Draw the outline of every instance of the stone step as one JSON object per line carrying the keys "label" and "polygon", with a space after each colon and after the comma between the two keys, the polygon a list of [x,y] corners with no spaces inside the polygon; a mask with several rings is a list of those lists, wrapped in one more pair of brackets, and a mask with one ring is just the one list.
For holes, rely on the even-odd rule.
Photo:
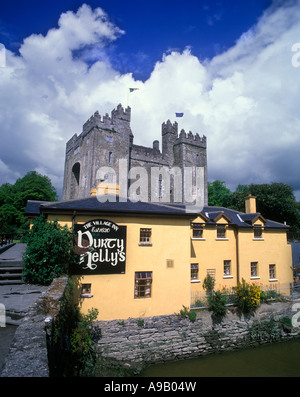
{"label": "stone step", "polygon": [[24,281],[22,280],[0,280],[0,285],[11,285],[20,284],[24,284]]}
{"label": "stone step", "polygon": [[2,273],[4,274],[0,274],[0,279],[7,279],[22,278],[23,276],[23,274],[21,273]]}
{"label": "stone step", "polygon": [[24,267],[19,267],[15,266],[17,267],[0,267],[0,274],[3,273],[9,273],[18,272],[22,272],[23,268]]}
{"label": "stone step", "polygon": [[3,267],[18,267],[23,266],[23,262],[20,260],[0,260],[0,270]]}

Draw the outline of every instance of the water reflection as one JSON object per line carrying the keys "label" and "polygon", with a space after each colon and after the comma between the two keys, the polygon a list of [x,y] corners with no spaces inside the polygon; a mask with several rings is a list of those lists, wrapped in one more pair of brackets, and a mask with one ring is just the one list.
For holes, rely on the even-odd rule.
{"label": "water reflection", "polygon": [[291,341],[257,346],[259,347],[238,350],[231,352],[227,352],[205,356],[194,359],[185,360],[162,364],[154,365],[146,369],[141,375],[144,377],[300,377],[300,339]]}

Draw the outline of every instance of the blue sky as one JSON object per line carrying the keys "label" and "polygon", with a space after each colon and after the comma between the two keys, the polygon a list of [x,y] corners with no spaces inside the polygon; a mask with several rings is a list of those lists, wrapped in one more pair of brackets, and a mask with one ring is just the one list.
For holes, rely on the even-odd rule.
{"label": "blue sky", "polygon": [[[193,53],[201,60],[212,57],[234,45],[237,39],[255,23],[271,2],[270,0],[252,0],[248,1],[226,0],[155,0],[150,2],[143,0],[130,0],[126,1],[114,0],[92,0],[87,2],[92,8],[101,7],[108,15],[110,20],[126,33],[115,43],[111,44],[107,50],[116,69],[123,73],[132,72],[135,78],[144,80],[148,78],[151,73],[156,62],[161,59],[163,54],[171,50],[182,51],[187,47],[191,47]],[[24,38],[34,33],[45,35],[49,29],[56,27],[60,15],[68,10],[76,11],[82,5],[82,1],[67,0],[59,1],[51,1],[29,0],[25,1],[1,0],[0,27],[0,42],[13,51],[17,51]]]}
{"label": "blue sky", "polygon": [[[2,0],[0,14],[0,42],[5,51],[5,65],[0,65],[0,184],[7,182],[11,183],[32,169],[49,176],[60,195],[63,181],[65,145],[74,133],[80,134],[84,123],[97,109],[101,115],[111,112],[119,103],[132,108],[131,126],[136,144],[151,146],[154,139],[161,139],[161,124],[168,120],[180,122],[178,127],[207,137],[208,149],[208,177],[210,181],[221,179],[232,191],[239,184],[282,182],[290,184],[294,189],[296,197],[300,200],[299,156],[300,138],[300,47],[294,45],[300,42],[300,0],[254,0],[245,2],[229,0],[154,0],[150,2],[133,0],[73,1],[12,1]],[[138,91],[128,95],[128,87],[139,87]],[[184,112],[184,117],[176,120],[174,112]]]}

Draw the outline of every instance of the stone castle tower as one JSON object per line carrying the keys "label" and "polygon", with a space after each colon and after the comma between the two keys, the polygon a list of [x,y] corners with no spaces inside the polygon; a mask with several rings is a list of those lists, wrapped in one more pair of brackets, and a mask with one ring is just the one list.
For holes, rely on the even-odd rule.
{"label": "stone castle tower", "polygon": [[[80,135],[75,134],[66,144],[66,150],[63,193],[63,200],[89,197],[92,189],[96,188],[99,182],[97,171],[102,167],[108,167],[115,170],[117,178],[114,182],[119,184],[119,159],[126,160],[122,162],[122,167],[126,164],[127,170],[122,169],[122,176],[134,167],[143,167],[149,175],[148,181],[150,186],[151,180],[151,167],[165,167],[169,169],[173,167],[178,167],[182,170],[186,167],[190,167],[194,170],[201,166],[204,170],[202,181],[204,194],[204,205],[207,205],[207,170],[206,137],[201,137],[197,134],[187,133],[182,129],[179,135],[177,122],[171,123],[170,120],[162,124],[162,150],[159,149],[159,140],[154,140],[152,148],[137,145],[133,144],[133,136],[130,125],[131,111],[130,106],[125,109],[120,104],[111,113],[111,117],[107,114],[101,118],[97,110],[86,122]],[[172,197],[173,184],[171,180],[170,188]],[[131,183],[126,180],[127,186]],[[171,198],[170,202],[175,200]]]}

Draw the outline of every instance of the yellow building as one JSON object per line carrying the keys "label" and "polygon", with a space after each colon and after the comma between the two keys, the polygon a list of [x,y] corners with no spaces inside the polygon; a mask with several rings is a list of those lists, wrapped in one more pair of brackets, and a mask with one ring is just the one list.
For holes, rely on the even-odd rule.
{"label": "yellow building", "polygon": [[291,248],[287,241],[286,233],[288,226],[267,220],[256,212],[254,196],[246,199],[246,213],[218,207],[204,207],[201,213],[190,213],[182,206],[116,200],[100,203],[95,196],[84,199],[47,203],[28,201],[26,211],[27,216],[34,217],[41,213],[45,214],[49,220],[58,219],[59,223],[74,228],[76,233],[77,251],[80,256],[80,263],[72,271],[72,275],[81,293],[81,310],[85,313],[92,307],[99,309],[99,320],[135,318],[178,313],[183,305],[189,307],[198,297],[203,296],[203,281],[207,274],[211,274],[215,279],[215,289],[232,288],[243,278],[248,282],[258,282],[262,287],[276,289],[289,284],[292,280],[292,261]]}
{"label": "yellow building", "polygon": [[226,289],[230,290],[243,280],[249,283],[256,283],[264,290],[275,290],[284,295],[290,295],[290,284],[293,280],[291,244],[287,241],[287,225],[264,219],[262,215],[256,212],[256,197],[250,196],[245,199],[246,212],[244,213],[225,208],[215,207],[205,207],[202,212],[192,223],[191,238],[191,259],[192,273],[191,288],[192,304],[203,294],[202,282],[208,273],[215,278],[215,289],[220,290]]}

